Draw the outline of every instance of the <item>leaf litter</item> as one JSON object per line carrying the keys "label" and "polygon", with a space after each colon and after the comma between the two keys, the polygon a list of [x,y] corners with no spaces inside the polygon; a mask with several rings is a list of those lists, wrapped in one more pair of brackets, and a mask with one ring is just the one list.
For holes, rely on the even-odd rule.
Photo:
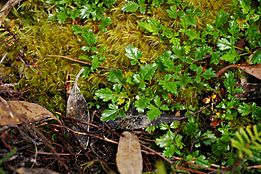
{"label": "leaf litter", "polygon": [[[78,80],[81,75],[84,71],[84,68],[82,68],[78,73],[76,76],[76,78],[74,84],[72,88],[69,96],[67,100],[66,116],[69,117],[74,118],[81,121],[85,121],[89,123],[90,121],[90,117],[87,105],[87,103],[78,86]],[[83,135],[76,135],[76,137],[84,148],[86,149],[89,143],[89,137],[87,137]],[[82,131],[81,128],[82,128],[87,131],[89,131],[89,125],[88,125],[84,124],[86,125],[74,126],[73,125],[73,129],[80,132]]]}

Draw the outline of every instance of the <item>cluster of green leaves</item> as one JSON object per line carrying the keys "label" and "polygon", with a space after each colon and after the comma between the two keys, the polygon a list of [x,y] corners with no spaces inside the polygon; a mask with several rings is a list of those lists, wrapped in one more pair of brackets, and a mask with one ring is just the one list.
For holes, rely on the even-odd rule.
{"label": "cluster of green leaves", "polygon": [[137,0],[136,2],[134,1],[127,1],[125,5],[123,6],[122,10],[125,12],[137,12],[139,10],[140,13],[145,14],[148,9],[149,11],[149,4],[152,7],[158,7],[164,3],[164,1],[162,0],[151,0],[147,1],[143,0]]}
{"label": "cluster of green leaves", "polygon": [[[95,96],[108,104],[102,115],[102,121],[114,120],[119,117],[123,118],[126,112],[132,107],[141,113],[146,113],[150,120],[160,117],[163,112],[185,111],[186,115],[193,113],[202,107],[200,95],[208,93],[215,93],[219,94],[220,86],[224,85],[227,95],[222,97],[219,103],[210,108],[205,108],[198,117],[189,117],[186,123],[178,121],[174,122],[170,125],[164,124],[155,127],[148,127],[146,131],[153,131],[157,128],[161,129],[164,133],[156,139],[156,144],[163,148],[164,156],[171,157],[175,154],[182,156],[187,160],[194,160],[197,164],[208,165],[222,160],[222,165],[233,165],[238,159],[236,152],[231,150],[235,147],[245,152],[241,147],[235,145],[235,141],[231,141],[238,127],[256,122],[258,128],[254,130],[256,135],[260,135],[260,123],[255,121],[260,121],[261,109],[256,103],[244,103],[234,95],[243,91],[236,86],[237,80],[237,75],[231,72],[225,73],[221,80],[217,82],[215,71],[225,65],[245,61],[249,61],[254,64],[261,63],[259,50],[261,43],[259,27],[261,7],[253,6],[249,0],[233,1],[233,9],[229,12],[221,10],[214,21],[200,28],[197,19],[203,15],[201,11],[178,0],[170,0],[166,2],[158,1],[162,6],[165,2],[168,6],[166,13],[171,20],[175,21],[175,27],[167,25],[156,18],[152,17],[138,22],[140,29],[147,35],[157,36],[161,42],[166,43],[170,48],[154,61],[145,64],[140,61],[144,50],[140,50],[134,46],[128,46],[125,50],[125,56],[129,58],[131,66],[127,69],[111,70],[107,78],[111,85],[96,91]],[[154,4],[137,1],[127,1],[123,8],[124,12],[140,13],[145,14],[148,6]],[[205,122],[206,118],[210,121],[210,117],[220,121],[217,127]],[[253,154],[259,148],[259,144],[250,150]],[[202,64],[206,59],[210,59],[207,68]],[[242,46],[237,43],[241,40],[247,43]],[[189,148],[191,153],[187,152]]]}
{"label": "cluster of green leaves", "polygon": [[103,50],[102,48],[98,49],[96,46],[97,41],[97,37],[96,36],[91,29],[85,28],[87,27],[77,25],[73,25],[72,28],[72,29],[76,35],[81,35],[81,36],[85,42],[85,45],[81,47],[81,50],[85,52],[87,54],[81,55],[78,57],[83,60],[91,61],[91,70],[93,70],[97,69],[100,65],[105,59],[105,58],[103,55]]}
{"label": "cluster of green leaves", "polygon": [[253,131],[249,128],[251,127],[244,128],[246,129],[240,128],[235,134],[235,138],[232,139],[232,146],[238,149],[239,153],[239,157],[242,158],[246,156],[246,155],[251,158],[255,161],[259,161],[260,163],[261,157],[261,153],[260,155],[261,147],[261,132],[259,131],[258,130],[256,125],[254,126],[253,127]]}
{"label": "cluster of green leaves", "polygon": [[105,11],[113,5],[116,1],[114,0],[103,0],[105,1],[97,0],[94,1],[90,0],[45,0],[46,3],[51,5],[55,5],[56,8],[54,13],[49,14],[50,17],[54,17],[60,22],[58,23],[63,23],[68,19],[73,19],[71,20],[80,19],[86,20],[90,19],[94,21],[103,21],[100,25],[101,28],[105,28],[103,27],[109,24],[110,19],[105,17],[104,15]]}

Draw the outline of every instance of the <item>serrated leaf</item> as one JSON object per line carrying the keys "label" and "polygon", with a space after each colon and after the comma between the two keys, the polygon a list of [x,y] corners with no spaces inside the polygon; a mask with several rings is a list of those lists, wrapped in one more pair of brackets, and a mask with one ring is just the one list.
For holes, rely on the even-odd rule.
{"label": "serrated leaf", "polygon": [[154,63],[152,64],[148,64],[141,66],[140,70],[141,78],[144,80],[148,80],[148,81],[152,79],[158,66],[156,65],[158,64]]}
{"label": "serrated leaf", "polygon": [[116,156],[116,162],[118,170],[119,170],[120,174],[140,174],[142,173],[143,163],[142,158],[141,149],[138,137],[130,132],[126,131],[124,132],[123,132],[120,138]]}
{"label": "serrated leaf", "polygon": [[178,15],[177,14],[177,7],[175,6],[171,6],[170,9],[166,10],[168,14],[169,17],[173,19],[176,19]]}
{"label": "serrated leaf", "polygon": [[218,40],[217,45],[221,51],[227,50],[232,48],[232,45],[226,38],[222,38]]}
{"label": "serrated leaf", "polygon": [[154,19],[150,19],[146,22],[139,22],[139,26],[143,28],[149,32],[153,34],[151,35],[158,35],[160,30],[161,30],[161,26],[160,22]]}
{"label": "serrated leaf", "polygon": [[122,84],[124,80],[122,72],[122,70],[118,69],[120,70],[111,70],[108,77],[108,80],[111,82]]}
{"label": "serrated leaf", "polygon": [[215,21],[215,26],[218,28],[222,27],[224,23],[225,23],[227,22],[227,18],[229,14],[222,9],[219,13]]}
{"label": "serrated leaf", "polygon": [[151,105],[148,107],[149,111],[147,113],[148,118],[151,120],[153,120],[160,116],[162,112],[159,110],[160,109],[152,105]]}
{"label": "serrated leaf", "polygon": [[160,97],[158,95],[154,98],[154,102],[157,107],[160,107],[162,105]]}
{"label": "serrated leaf", "polygon": [[208,80],[214,77],[216,77],[216,73],[211,69],[213,68],[210,68],[206,70],[202,75],[206,80]]}
{"label": "serrated leaf", "polygon": [[90,45],[94,45],[96,42],[96,37],[94,33],[90,30],[90,31],[82,33],[82,36],[87,44]]}
{"label": "serrated leaf", "polygon": [[231,36],[237,37],[240,30],[238,25],[237,21],[233,20],[231,21],[229,21],[229,27],[228,31],[233,35]]}
{"label": "serrated leaf", "polygon": [[136,12],[138,10],[139,6],[140,5],[132,1],[130,1],[128,2],[123,6],[122,10],[126,12]]}
{"label": "serrated leaf", "polygon": [[138,61],[142,56],[142,52],[137,49],[139,48],[134,47],[130,45],[126,47],[125,50],[126,53],[125,54],[129,59],[134,60],[132,63],[132,65],[134,65],[138,63]]}
{"label": "serrated leaf", "polygon": [[236,63],[239,59],[241,57],[239,57],[234,49],[231,50],[227,52],[227,53],[222,56],[222,59],[230,63]]}
{"label": "serrated leaf", "polygon": [[182,27],[186,29],[190,26],[191,26],[195,27],[197,23],[197,21],[195,17],[191,15],[189,15],[183,14],[180,18],[180,20]]}
{"label": "serrated leaf", "polygon": [[91,12],[92,9],[90,4],[88,4],[84,6],[83,7],[80,11],[81,11],[80,15],[82,19],[88,18],[86,19],[90,18]]}
{"label": "serrated leaf", "polygon": [[171,58],[171,52],[169,51],[164,52],[160,57],[160,60],[163,64],[165,67],[166,71],[172,72],[173,70],[174,72],[174,63],[172,59]]}
{"label": "serrated leaf", "polygon": [[101,117],[101,121],[105,121],[114,120],[117,118],[117,110],[107,109],[105,109],[102,114]]}
{"label": "serrated leaf", "polygon": [[92,57],[91,55],[92,61],[91,69],[93,70],[97,69],[100,65],[102,63],[97,55],[93,55]]}
{"label": "serrated leaf", "polygon": [[177,88],[177,82],[170,82],[162,80],[159,81],[159,82],[161,86],[162,86],[164,90],[166,90],[171,93],[175,95],[179,94],[178,93]]}
{"label": "serrated leaf", "polygon": [[141,98],[135,101],[134,104],[134,105],[138,112],[144,112],[146,108],[147,108],[149,104],[151,99],[145,97],[141,97]]}
{"label": "serrated leaf", "polygon": [[63,24],[66,20],[68,16],[69,15],[65,12],[67,11],[60,11],[59,13],[58,11],[57,18],[58,22]]}
{"label": "serrated leaf", "polygon": [[105,89],[98,89],[95,93],[95,95],[101,99],[103,99],[103,101],[107,101],[112,100],[115,98],[114,93],[111,89],[107,88],[103,88]]}

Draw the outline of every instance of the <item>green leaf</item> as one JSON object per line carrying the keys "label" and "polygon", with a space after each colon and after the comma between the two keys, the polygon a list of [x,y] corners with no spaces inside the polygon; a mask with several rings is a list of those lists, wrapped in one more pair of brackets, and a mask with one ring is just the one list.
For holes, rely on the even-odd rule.
{"label": "green leaf", "polygon": [[98,68],[102,62],[103,61],[100,61],[99,57],[97,55],[93,55],[91,56],[92,60],[92,65],[91,66],[92,70],[94,70]]}
{"label": "green leaf", "polygon": [[122,75],[122,70],[118,69],[120,70],[111,70],[109,75],[108,78],[108,79],[110,82],[122,84],[124,82],[123,73]]}
{"label": "green leaf", "polygon": [[59,13],[58,11],[57,18],[58,22],[63,24],[66,20],[68,16],[69,15],[65,12],[67,11],[60,11]]}
{"label": "green leaf", "polygon": [[240,58],[237,53],[235,49],[233,49],[229,51],[222,56],[222,59],[230,63],[236,63]]}
{"label": "green leaf", "polygon": [[159,21],[154,19],[150,19],[148,20],[146,21],[148,22],[139,22],[139,26],[143,28],[149,32],[153,34],[151,35],[159,35],[159,33],[161,30],[161,25]]}
{"label": "green leaf", "polygon": [[177,88],[177,82],[170,82],[162,80],[160,80],[159,83],[163,88],[165,90],[166,90],[171,93],[175,95],[179,94],[178,93]]}
{"label": "green leaf", "polygon": [[125,12],[136,12],[138,10],[139,6],[140,5],[132,1],[130,1],[128,2],[123,6],[122,10]]}
{"label": "green leaf", "polygon": [[90,4],[85,5],[87,6],[83,6],[83,8],[79,11],[81,11],[80,15],[82,19],[83,19],[87,18],[86,19],[90,18],[92,10],[93,10]]}
{"label": "green leaf", "polygon": [[81,34],[84,30],[81,26],[77,25],[73,25],[72,28],[72,29],[74,32],[74,34]]}
{"label": "green leaf", "polygon": [[142,52],[138,50],[139,49],[134,47],[130,45],[126,47],[125,50],[126,53],[125,54],[128,58],[132,60],[131,64],[134,65],[138,63],[140,61],[138,61],[142,56]]}
{"label": "green leaf", "polygon": [[138,83],[138,84],[142,82],[143,80],[141,78],[140,74],[133,74],[133,81],[134,83]]}
{"label": "green leaf", "polygon": [[160,97],[158,95],[154,98],[154,102],[157,107],[160,107],[162,104]]}
{"label": "green leaf", "polygon": [[135,106],[138,112],[144,112],[145,110],[145,108],[147,108],[149,104],[151,99],[150,99],[146,97],[140,96],[142,97],[134,102],[134,106]]}
{"label": "green leaf", "polygon": [[234,73],[230,72],[226,73],[225,74],[226,79],[224,81],[224,85],[228,93],[233,94],[235,90],[236,81],[234,75]]}
{"label": "green leaf", "polygon": [[90,30],[87,32],[82,33],[82,36],[88,45],[94,45],[96,42],[96,35]]}
{"label": "green leaf", "polygon": [[251,59],[253,64],[260,64],[261,62],[261,49],[260,49],[256,51]]}
{"label": "green leaf", "polygon": [[141,13],[144,14],[145,14],[146,10],[146,7],[145,0],[138,0],[139,8]]}
{"label": "green leaf", "polygon": [[221,28],[227,21],[227,17],[230,15],[222,9],[219,13],[215,21],[215,24],[216,28]]}
{"label": "green leaf", "polygon": [[114,120],[117,118],[117,110],[107,109],[105,109],[102,114],[101,117],[101,121],[105,121]]}
{"label": "green leaf", "polygon": [[229,29],[228,30],[232,35],[233,36],[236,38],[237,38],[240,30],[238,24],[236,20],[231,20],[233,21],[229,21]]}
{"label": "green leaf", "polygon": [[252,109],[251,105],[248,104],[244,102],[242,106],[241,104],[238,108],[238,112],[243,116],[246,116],[250,114],[252,111]]}
{"label": "green leaf", "polygon": [[186,29],[190,26],[191,26],[195,27],[197,23],[197,21],[194,15],[189,15],[183,14],[180,19],[180,20],[182,27]]}
{"label": "green leaf", "polygon": [[114,120],[119,117],[124,117],[125,115],[125,113],[121,110],[123,109],[118,108],[118,106],[113,104],[109,104],[109,109],[105,109],[103,112],[101,117],[101,121],[107,121]]}
{"label": "green leaf", "polygon": [[251,1],[249,0],[240,0],[239,3],[240,1],[240,5],[242,9],[244,15],[245,14],[246,14],[250,11],[251,7],[250,4],[251,6]]}
{"label": "green leaf", "polygon": [[170,124],[170,128],[175,129],[179,128],[180,124],[180,121],[174,121]]}
{"label": "green leaf", "polygon": [[151,105],[148,107],[149,111],[148,110],[147,115],[150,120],[154,120],[155,119],[161,115],[161,111],[159,110],[160,109],[154,106],[155,105]]}
{"label": "green leaf", "polygon": [[107,88],[103,88],[105,89],[98,89],[95,93],[95,95],[101,99],[103,99],[103,101],[106,101],[104,102],[115,99],[114,93],[111,89]]}
{"label": "green leaf", "polygon": [[218,40],[217,45],[221,51],[227,50],[232,48],[232,45],[226,38],[222,38]]}
{"label": "green leaf", "polygon": [[174,5],[169,7],[171,8],[167,10],[166,10],[168,14],[169,17],[173,19],[176,19],[178,15],[177,14],[177,7]]}
{"label": "green leaf", "polygon": [[206,80],[208,80],[212,78],[212,77],[216,77],[216,75],[214,71],[213,72],[212,68],[210,68],[206,70],[202,75]]}
{"label": "green leaf", "polygon": [[152,64],[148,64],[141,66],[140,70],[141,78],[144,80],[148,80],[148,81],[152,79],[158,66],[156,65],[158,64],[154,63]]}
{"label": "green leaf", "polygon": [[160,56],[160,60],[163,64],[165,66],[165,70],[171,72],[175,71],[174,70],[174,63],[172,59],[173,59],[173,56],[171,55],[171,51],[167,51],[165,52]]}
{"label": "green leaf", "polygon": [[101,19],[101,24],[99,24],[99,28],[103,30],[101,31],[105,31],[104,32],[108,30],[106,28],[110,25],[112,24],[111,18],[109,17],[105,17]]}
{"label": "green leaf", "polygon": [[220,57],[220,53],[218,50],[217,52],[213,52],[211,55],[211,59],[210,63],[216,65],[219,63],[220,59],[221,55]]}

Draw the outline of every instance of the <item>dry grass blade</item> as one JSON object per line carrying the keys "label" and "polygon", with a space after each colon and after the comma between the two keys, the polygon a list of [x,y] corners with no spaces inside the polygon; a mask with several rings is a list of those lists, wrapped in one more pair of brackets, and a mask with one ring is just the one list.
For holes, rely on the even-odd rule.
{"label": "dry grass blade", "polygon": [[122,134],[119,141],[118,149],[116,157],[116,161],[118,169],[121,174],[138,174],[142,173],[142,168],[143,168],[142,164],[143,162],[141,153],[141,149],[138,137],[135,135],[127,131],[126,131],[122,133]]}

